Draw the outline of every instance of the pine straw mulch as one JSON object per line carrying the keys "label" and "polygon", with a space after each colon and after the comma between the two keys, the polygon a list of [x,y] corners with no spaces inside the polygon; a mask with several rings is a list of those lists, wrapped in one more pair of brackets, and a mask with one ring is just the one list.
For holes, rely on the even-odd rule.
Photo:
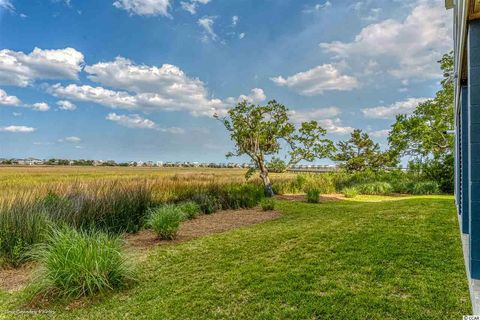
{"label": "pine straw mulch", "polygon": [[[150,248],[161,245],[173,245],[196,238],[212,234],[224,232],[245,226],[257,224],[271,220],[280,217],[279,213],[275,211],[267,211],[265,212],[257,208],[252,209],[227,210],[208,215],[203,215],[195,219],[184,222],[181,226],[177,238],[172,241],[165,241],[159,240],[153,232],[149,230],[143,230],[135,234],[124,235],[126,253],[137,261],[141,261],[147,257]],[[39,264],[33,263],[27,263],[17,268],[8,268],[0,269],[0,289],[9,292],[19,291],[23,289],[37,269]]]}

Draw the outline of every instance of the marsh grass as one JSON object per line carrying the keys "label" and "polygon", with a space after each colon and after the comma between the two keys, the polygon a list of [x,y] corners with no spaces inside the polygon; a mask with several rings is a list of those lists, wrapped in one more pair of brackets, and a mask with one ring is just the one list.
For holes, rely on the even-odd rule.
{"label": "marsh grass", "polygon": [[38,202],[53,221],[65,223],[75,228],[84,229],[96,228],[104,231],[116,233],[130,232],[136,232],[143,226],[147,209],[152,205],[152,195],[151,186],[145,181],[101,181],[90,184],[80,183],[50,189],[45,196]]}
{"label": "marsh grass", "polygon": [[7,265],[16,267],[23,262],[29,259],[28,252],[32,246],[43,241],[45,238],[47,229],[50,223],[45,212],[36,206],[32,193],[25,193],[19,194],[13,198],[0,201],[0,266]]}

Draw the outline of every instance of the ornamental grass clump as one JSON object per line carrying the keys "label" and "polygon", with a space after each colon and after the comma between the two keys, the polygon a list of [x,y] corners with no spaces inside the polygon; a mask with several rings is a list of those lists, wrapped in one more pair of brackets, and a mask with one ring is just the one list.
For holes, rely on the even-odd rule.
{"label": "ornamental grass clump", "polygon": [[172,240],[176,238],[180,225],[184,218],[181,210],[177,206],[173,205],[166,205],[151,210],[150,216],[147,222],[147,226],[153,229],[153,230],[161,240]]}
{"label": "ornamental grass clump", "polygon": [[426,195],[439,194],[440,192],[440,188],[438,183],[434,181],[426,181],[424,182],[418,182],[413,184],[412,193],[416,195]]}
{"label": "ornamental grass clump", "polygon": [[265,199],[261,200],[260,205],[263,211],[271,211],[275,209],[275,203],[274,199],[270,198],[263,198]]}
{"label": "ornamental grass clump", "polygon": [[391,184],[386,182],[375,182],[373,183],[369,183],[363,184],[356,186],[356,188],[360,194],[369,195],[387,195],[392,193],[394,189],[393,188]]}
{"label": "ornamental grass clump", "polygon": [[309,188],[305,190],[306,194],[306,198],[308,203],[319,203],[320,201],[320,190],[316,188]]}
{"label": "ornamental grass clump", "polygon": [[358,194],[358,192],[356,188],[352,187],[347,187],[349,188],[345,188],[342,190],[342,194],[346,197],[344,198],[355,198]]}
{"label": "ornamental grass clump", "polygon": [[41,266],[40,276],[37,281],[39,293],[65,298],[78,298],[125,287],[133,281],[133,275],[121,250],[121,242],[119,238],[96,230],[81,231],[65,226],[51,229],[44,244],[39,244],[33,252],[33,256],[40,262]]}
{"label": "ornamental grass clump", "polygon": [[201,213],[201,209],[199,205],[196,203],[192,201],[187,201],[189,202],[185,202],[177,204],[177,207],[180,211],[184,220],[189,220],[197,218]]}

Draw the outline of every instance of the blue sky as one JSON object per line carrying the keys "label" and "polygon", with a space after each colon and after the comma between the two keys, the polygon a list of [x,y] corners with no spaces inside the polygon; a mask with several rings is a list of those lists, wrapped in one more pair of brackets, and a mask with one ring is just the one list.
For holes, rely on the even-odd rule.
{"label": "blue sky", "polygon": [[290,107],[292,121],[318,120],[334,141],[346,139],[353,128],[362,128],[385,146],[389,128],[396,114],[411,112],[416,104],[435,95],[441,75],[436,61],[452,47],[451,17],[443,7],[443,0],[182,0],[113,0],[95,1],[65,0],[0,0],[0,157],[22,157],[86,159],[143,160],[221,162],[232,147],[227,134],[219,122],[212,119],[214,113],[223,114],[238,101],[245,99],[259,104],[274,99]]}

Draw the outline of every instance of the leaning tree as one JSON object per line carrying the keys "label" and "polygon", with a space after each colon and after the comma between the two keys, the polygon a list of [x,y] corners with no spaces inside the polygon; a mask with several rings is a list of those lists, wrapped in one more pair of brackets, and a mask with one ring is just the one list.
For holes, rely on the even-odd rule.
{"label": "leaning tree", "polygon": [[222,121],[235,145],[235,151],[228,153],[226,157],[241,156],[247,155],[252,161],[255,166],[247,172],[247,178],[257,170],[263,182],[267,196],[273,196],[273,191],[268,169],[269,161],[281,152],[283,146],[287,151],[287,168],[303,160],[310,162],[322,158],[329,158],[335,150],[333,142],[325,137],[326,131],[316,121],[304,122],[297,127],[290,121],[287,107],[273,100],[268,102],[265,106],[256,105],[245,101],[238,103],[234,108],[230,109],[227,116],[222,118],[216,115],[215,117]]}

